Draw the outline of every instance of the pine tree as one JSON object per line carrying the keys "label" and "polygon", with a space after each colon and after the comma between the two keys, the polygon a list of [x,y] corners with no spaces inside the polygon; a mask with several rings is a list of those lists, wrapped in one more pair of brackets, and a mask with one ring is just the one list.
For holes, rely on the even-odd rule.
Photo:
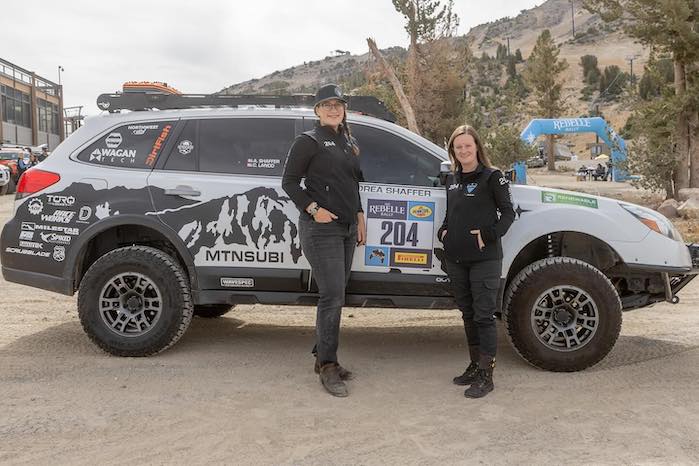
{"label": "pine tree", "polygon": [[[526,80],[534,94],[537,106],[536,113],[541,118],[552,118],[559,117],[564,110],[561,93],[562,89],[562,83],[560,75],[568,66],[567,60],[558,58],[560,51],[551,36],[550,32],[547,28],[539,36],[532,52],[528,59],[524,74]],[[553,142],[553,136],[549,135],[547,139],[548,161],[548,170],[555,170],[555,160]]]}
{"label": "pine tree", "polygon": [[699,101],[696,97],[697,93],[697,84],[693,80],[699,55],[699,29],[697,25],[699,18],[699,0],[585,0],[584,4],[588,10],[599,13],[605,21],[620,20],[625,21],[625,30],[631,36],[661,52],[672,54],[674,69],[674,91],[677,98],[674,104],[679,108],[675,119],[676,127],[676,150],[678,157],[678,165],[674,175],[674,184],[676,190],[686,187],[699,187],[699,137],[696,132],[699,121]]}

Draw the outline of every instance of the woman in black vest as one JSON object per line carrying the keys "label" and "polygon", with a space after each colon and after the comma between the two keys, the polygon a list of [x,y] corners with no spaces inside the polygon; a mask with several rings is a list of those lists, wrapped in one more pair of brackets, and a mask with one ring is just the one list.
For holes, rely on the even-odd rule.
{"label": "woman in black vest", "polygon": [[472,398],[482,397],[494,389],[492,377],[496,352],[496,324],[494,316],[496,310],[501,279],[502,255],[501,237],[507,232],[515,217],[508,182],[501,172],[491,165],[478,135],[472,127],[466,125],[457,127],[450,138],[448,148],[453,173],[447,177],[447,212],[443,223],[438,232],[438,237],[444,243],[446,265],[455,300],[462,313],[471,362],[463,374],[454,378],[453,382],[458,385],[470,385],[463,395]]}
{"label": "woman in black vest", "polygon": [[[316,361],[315,368],[325,389],[334,396],[348,396],[347,388],[344,382],[352,377],[351,373],[338,364],[337,357],[341,311],[345,297],[345,290],[349,277],[354,251],[357,245],[365,243],[366,233],[364,217],[359,194],[358,183],[362,178],[359,161],[359,149],[346,121],[346,100],[338,86],[330,84],[320,88],[315,97],[314,110],[320,121],[315,128],[297,137],[289,152],[282,180],[282,187],[300,210],[299,231],[303,253],[311,265],[312,275],[318,285],[319,293],[316,322]],[[299,183],[305,177],[305,190]]]}

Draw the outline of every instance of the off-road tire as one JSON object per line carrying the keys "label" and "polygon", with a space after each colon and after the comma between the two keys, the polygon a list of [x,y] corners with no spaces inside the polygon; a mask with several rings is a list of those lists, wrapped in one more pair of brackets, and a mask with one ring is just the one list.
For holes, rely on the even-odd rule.
{"label": "off-road tire", "polygon": [[194,315],[199,317],[206,318],[215,318],[223,316],[235,307],[235,305],[227,304],[209,304],[205,305],[194,305]]}
{"label": "off-road tire", "polygon": [[5,194],[14,194],[16,191],[16,185],[15,181],[12,176],[11,176],[8,183],[4,188],[6,190],[2,193]]}
{"label": "off-road tire", "polygon": [[[569,372],[583,370],[599,362],[607,355],[614,345],[620,332],[622,317],[621,302],[615,288],[610,281],[601,271],[589,264],[574,258],[562,257],[554,257],[540,260],[531,264],[518,273],[507,288],[503,304],[503,318],[510,341],[518,353],[531,364],[542,369],[559,372]],[[535,329],[535,322],[540,323],[545,320],[542,316],[541,308],[534,309],[540,296],[550,296],[547,292],[556,293],[556,287],[568,287],[582,291],[581,295],[586,295],[590,301],[582,301],[587,309],[595,309],[596,319],[595,331],[590,334],[585,343],[578,348],[574,344],[564,348],[553,349],[550,342],[543,342]],[[563,315],[570,316],[570,324],[582,332],[589,332],[586,327],[591,321],[585,320],[585,316],[574,311]],[[556,327],[552,327],[551,335],[556,333]],[[559,314],[551,312],[552,317]]]}
{"label": "off-road tire", "polygon": [[[84,330],[92,341],[105,351],[118,356],[140,357],[152,355],[162,351],[176,343],[186,331],[192,319],[193,307],[188,279],[179,264],[169,255],[158,249],[146,246],[129,246],[110,251],[95,261],[88,270],[81,281],[78,298],[78,308],[80,320]],[[151,299],[160,310],[151,312],[159,316],[149,329],[139,335],[141,324],[133,335],[120,335],[117,329],[111,329],[107,322],[114,314],[106,307],[102,313],[99,306],[105,302],[103,294],[116,277],[123,276],[143,276],[143,282],[155,285],[144,288],[152,293],[157,293],[161,300]],[[126,285],[123,289],[129,291]]]}

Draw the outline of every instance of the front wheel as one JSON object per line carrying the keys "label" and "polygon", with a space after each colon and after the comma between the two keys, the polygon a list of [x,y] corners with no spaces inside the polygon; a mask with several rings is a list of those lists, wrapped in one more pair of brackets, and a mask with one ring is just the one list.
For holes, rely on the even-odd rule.
{"label": "front wheel", "polygon": [[552,257],[534,262],[518,273],[509,286],[503,304],[503,316],[511,343],[522,357],[534,366],[551,371],[579,371],[598,363],[607,355],[614,345],[620,332],[622,319],[621,302],[615,288],[603,273],[591,265],[580,260],[566,257]]}
{"label": "front wheel", "polygon": [[193,309],[188,280],[181,267],[171,256],[155,248],[144,246],[129,246],[110,251],[93,263],[81,281],[78,298],[79,315],[83,328],[92,341],[109,353],[121,356],[148,356],[162,351],[177,342],[187,329],[192,319]]}

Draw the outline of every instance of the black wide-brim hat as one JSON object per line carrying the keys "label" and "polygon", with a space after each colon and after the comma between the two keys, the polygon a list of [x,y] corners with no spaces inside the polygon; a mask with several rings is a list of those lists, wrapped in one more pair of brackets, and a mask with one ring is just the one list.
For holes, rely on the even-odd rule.
{"label": "black wide-brim hat", "polygon": [[341,89],[338,85],[334,84],[328,84],[321,87],[317,92],[315,96],[314,107],[325,101],[330,100],[340,100],[346,104],[347,101],[343,94]]}

